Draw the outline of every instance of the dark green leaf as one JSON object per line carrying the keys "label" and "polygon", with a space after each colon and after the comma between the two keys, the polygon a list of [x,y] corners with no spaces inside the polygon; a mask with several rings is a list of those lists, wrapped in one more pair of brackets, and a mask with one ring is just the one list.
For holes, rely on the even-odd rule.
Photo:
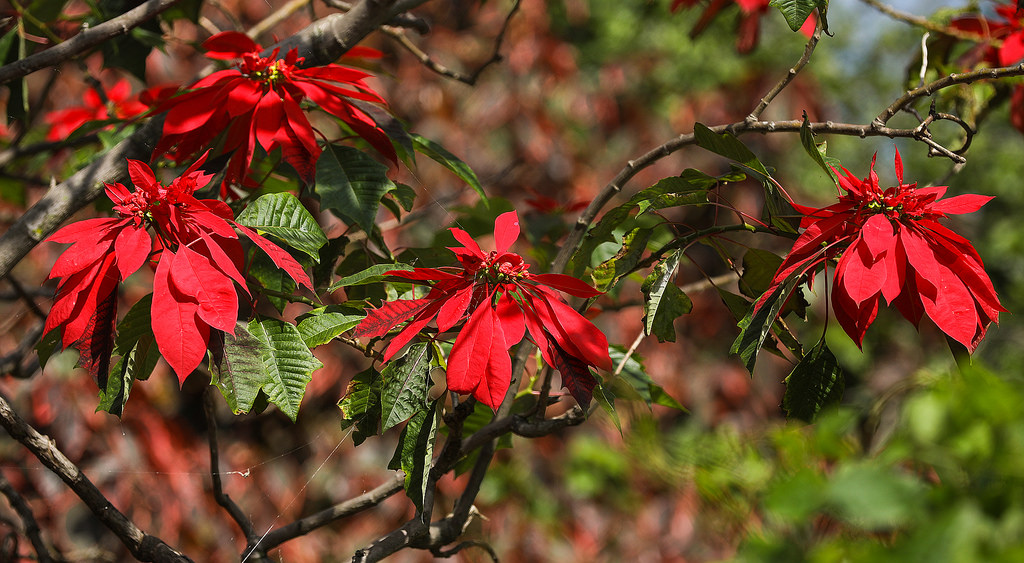
{"label": "dark green leaf", "polygon": [[404,271],[412,271],[413,267],[403,263],[395,264],[375,264],[356,273],[341,278],[330,287],[329,292],[333,292],[339,289],[350,286],[363,285],[382,282],[390,277],[383,276],[386,272],[399,270]]}
{"label": "dark green leaf", "polygon": [[742,294],[748,297],[756,299],[768,289],[783,259],[774,253],[765,250],[750,248],[743,257],[743,272],[740,278],[739,287]]}
{"label": "dark green leaf", "polygon": [[811,423],[824,406],[840,403],[845,388],[844,375],[836,359],[822,338],[817,345],[809,350],[785,380],[786,389],[782,405],[788,417],[795,418]]}
{"label": "dark green leaf", "polygon": [[781,310],[796,288],[802,276],[795,275],[788,278],[776,288],[763,304],[755,311],[756,302],[752,304],[749,311],[738,324],[741,330],[729,352],[740,356],[748,370],[752,373],[756,362],[757,352],[762,346],[767,338]]}
{"label": "dark green leaf", "polygon": [[834,183],[837,182],[836,172],[831,168],[835,167],[838,169],[841,165],[838,159],[827,156],[827,142],[823,141],[819,144],[815,143],[813,133],[808,126],[808,120],[806,112],[803,113],[803,121],[800,131],[800,137],[802,145],[809,156],[827,173]]}
{"label": "dark green leaf", "polygon": [[[294,293],[298,286],[287,273],[276,265],[266,254],[260,251],[255,251],[249,263],[248,275],[255,280],[265,289],[287,295]],[[284,308],[290,302],[286,299],[279,297],[267,295],[267,299],[279,312],[283,312]],[[309,259],[303,255],[304,261]]]}
{"label": "dark green leaf", "polygon": [[415,150],[442,165],[468,184],[482,199],[486,203],[487,197],[475,173],[469,166],[438,143],[416,134],[411,134]]}
{"label": "dark green leaf", "polygon": [[235,337],[226,334],[222,358],[216,358],[212,370],[213,382],[220,390],[235,413],[249,412],[259,391],[264,390],[270,402],[275,404],[294,421],[307,385],[311,379],[313,372],[324,366],[311,353],[294,325],[275,319],[254,319],[246,325],[238,324]]}
{"label": "dark green leaf", "polygon": [[328,209],[344,221],[357,225],[366,232],[373,231],[379,206],[383,197],[397,186],[387,175],[388,168],[365,153],[355,148],[330,144],[318,158],[314,191],[323,208]]}
{"label": "dark green leaf", "polygon": [[386,430],[406,420],[414,414],[424,409],[427,401],[431,354],[429,343],[417,343],[412,345],[402,357],[391,361],[382,371],[382,410],[383,430]]}
{"label": "dark green leaf", "polygon": [[352,437],[355,446],[361,444],[366,438],[377,434],[381,420],[381,374],[371,367],[353,377],[344,396],[338,404],[342,412],[342,430],[356,425]]}
{"label": "dark green leaf", "polygon": [[796,31],[800,30],[807,18],[815,8],[820,8],[824,32],[828,31],[827,21],[825,17],[829,0],[772,0],[768,5],[778,8],[785,18],[791,30]]}
{"label": "dark green leaf", "polygon": [[641,287],[644,298],[644,315],[643,320],[645,333],[649,335],[654,334],[660,342],[675,341],[674,320],[680,316],[689,313],[692,309],[692,302],[674,283],[675,274],[682,255],[682,250],[675,250],[656,265],[651,274],[646,278]]}
{"label": "dark green leaf", "polygon": [[96,412],[104,411],[119,417],[122,416],[132,385],[135,379],[134,372],[140,365],[136,360],[136,350],[132,349],[127,355],[121,357],[111,369],[107,381],[106,388],[100,390]]}
{"label": "dark green leaf", "polygon": [[621,421],[614,405],[615,395],[605,388],[604,384],[600,382],[593,391],[593,396],[598,405],[607,413],[621,435],[622,433]]}
{"label": "dark green leaf", "polygon": [[306,254],[315,261],[319,261],[319,249],[327,243],[327,239],[316,220],[295,196],[286,192],[262,195],[238,215],[236,222],[255,229],[261,234],[269,234],[279,239],[289,246]]}
{"label": "dark green leaf", "polygon": [[131,367],[134,379],[139,380],[147,380],[155,368],[160,356],[152,330],[151,312],[152,304],[152,293],[141,299],[131,308],[118,325],[113,354],[123,356],[127,354],[133,354],[133,359]]}
{"label": "dark green leaf", "polygon": [[768,170],[746,146],[733,135],[727,132],[718,134],[699,122],[694,124],[694,135],[698,146],[732,160],[738,163],[743,170],[749,174],[754,176],[764,184],[775,184]]}
{"label": "dark green leaf", "polygon": [[364,318],[364,314],[354,312],[352,308],[339,305],[330,305],[315,309],[304,314],[297,324],[298,331],[307,347],[312,348],[325,344],[359,324]]}
{"label": "dark green leaf", "polygon": [[404,489],[418,510],[422,510],[422,505],[432,461],[434,443],[440,415],[437,400],[428,406],[422,408],[415,413],[406,425],[401,435],[399,447],[400,455],[397,451],[395,456],[400,458],[398,466],[405,474]]}
{"label": "dark green leaf", "polygon": [[396,188],[390,194],[401,206],[406,212],[412,211],[415,202],[416,192],[414,188],[402,183],[396,183]]}
{"label": "dark green leaf", "polygon": [[197,24],[203,0],[183,0],[162,13],[160,17],[165,21],[172,22],[177,19],[185,19]]}

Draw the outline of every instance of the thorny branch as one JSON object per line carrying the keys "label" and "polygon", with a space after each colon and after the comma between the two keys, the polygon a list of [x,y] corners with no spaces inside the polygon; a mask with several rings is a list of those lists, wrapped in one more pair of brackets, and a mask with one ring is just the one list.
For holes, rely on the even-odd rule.
{"label": "thorny branch", "polygon": [[71,59],[108,40],[129,33],[132,29],[165,11],[182,0],[148,0],[148,1],[125,13],[93,27],[85,29],[70,39],[40,52],[0,67],[0,84],[19,78],[41,69],[52,66]]}

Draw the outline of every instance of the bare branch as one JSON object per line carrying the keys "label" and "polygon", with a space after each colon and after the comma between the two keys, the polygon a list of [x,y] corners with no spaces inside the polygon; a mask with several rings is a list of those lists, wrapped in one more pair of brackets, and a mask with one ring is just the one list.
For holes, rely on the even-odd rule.
{"label": "bare branch", "polygon": [[65,560],[59,554],[55,555],[51,552],[51,548],[43,541],[39,525],[29,505],[8,480],[0,474],[0,491],[8,500],[11,506],[22,520],[23,530],[36,552],[39,563],[51,563],[56,560]]}
{"label": "bare branch", "polygon": [[193,561],[169,546],[163,540],[145,533],[115,507],[78,467],[59,450],[52,439],[41,434],[18,415],[4,396],[0,395],[0,423],[13,438],[19,442],[45,466],[62,480],[86,505],[101,523],[111,530],[129,550],[135,558],[141,561],[162,563],[167,562],[183,563]]}
{"label": "bare branch", "polygon": [[747,116],[746,121],[751,122],[755,122],[759,120],[761,115],[770,103],[787,87],[803,68],[807,65],[816,46],[820,39],[823,29],[823,19],[818,16],[814,32],[807,42],[803,54],[796,64],[790,68],[786,75],[761,99],[757,107]]}
{"label": "bare branch", "polygon": [[[984,42],[986,38],[932,22],[926,18],[899,11],[877,0],[860,0],[893,19],[937,33],[956,38],[980,42]],[[1002,44],[1000,40],[988,40],[991,44],[995,45]]]}
{"label": "bare branch", "polygon": [[499,563],[499,559],[497,554],[494,549],[490,545],[483,541],[477,540],[468,540],[459,543],[453,547],[447,550],[438,548],[432,550],[432,553],[436,556],[444,558],[448,558],[452,557],[464,549],[471,547],[476,547],[485,550],[491,558],[494,563]]}
{"label": "bare branch", "polygon": [[[241,509],[223,490],[219,461],[219,451],[213,386],[209,386],[204,394],[204,412],[207,423],[207,430],[210,455],[210,470],[214,497],[217,503],[226,510],[231,517],[237,524],[247,539],[247,552],[250,546],[254,546],[258,539],[252,522]],[[258,556],[254,561],[261,560]]]}
{"label": "bare branch", "polygon": [[404,474],[398,471],[392,478],[370,491],[309,516],[292,522],[269,533],[258,542],[261,550],[268,550],[290,540],[304,535],[314,530],[339,520],[377,506],[386,499],[403,490]]}
{"label": "bare branch", "polygon": [[81,54],[105,41],[128,33],[135,27],[165,11],[182,0],[148,0],[148,1],[125,13],[93,27],[84,30],[68,40],[43,51],[0,67],[0,84],[19,78],[43,68],[53,66]]}
{"label": "bare branch", "polygon": [[471,85],[475,85],[481,75],[490,65],[500,62],[503,58],[500,51],[511,20],[520,7],[520,0],[516,0],[506,17],[498,34],[495,39],[491,57],[470,74],[466,74],[451,69],[435,61],[411,41],[402,29],[397,29],[386,26],[382,28],[383,32],[394,39],[414,56],[422,64],[430,70],[440,75]]}
{"label": "bare branch", "polygon": [[[412,29],[423,35],[430,33],[430,27],[428,23],[425,19],[406,13],[398,13],[386,22],[387,26],[398,28],[405,28]],[[325,5],[347,12],[352,9],[352,3],[344,0],[324,0]]]}

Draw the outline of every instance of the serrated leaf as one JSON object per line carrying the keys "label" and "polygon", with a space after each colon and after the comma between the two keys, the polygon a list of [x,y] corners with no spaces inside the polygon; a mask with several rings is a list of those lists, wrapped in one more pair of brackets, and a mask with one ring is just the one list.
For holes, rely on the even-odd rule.
{"label": "serrated leaf", "polygon": [[213,383],[218,386],[231,408],[236,414],[250,411],[260,390],[265,392],[270,402],[277,405],[288,417],[295,421],[306,386],[311,379],[313,372],[324,365],[311,354],[294,325],[275,319],[254,319],[246,325],[240,323],[236,328],[236,335],[225,334],[222,358],[216,358],[211,371],[214,376]]}
{"label": "serrated leaf", "polygon": [[840,402],[845,388],[844,374],[833,354],[826,345],[825,340],[821,339],[818,344],[809,350],[784,381],[786,388],[782,405],[788,417],[802,420],[811,423],[823,407]]}
{"label": "serrated leaf", "polygon": [[339,402],[338,406],[342,412],[342,430],[355,425],[355,429],[352,434],[353,443],[358,446],[368,437],[377,434],[381,420],[381,374],[371,367],[353,377],[347,388],[345,395]]}
{"label": "serrated leaf", "polygon": [[600,265],[592,272],[592,278],[597,291],[606,292],[625,276],[632,272],[642,257],[646,249],[648,241],[653,231],[646,228],[636,228],[624,235],[622,245],[617,254]]}
{"label": "serrated leaf", "polygon": [[676,250],[656,265],[651,274],[646,278],[641,287],[644,298],[644,315],[643,320],[645,333],[649,335],[654,334],[660,342],[675,341],[674,320],[680,316],[689,313],[692,309],[692,301],[674,283],[675,274],[682,256],[682,250]]}
{"label": "serrated leaf", "polygon": [[414,343],[408,350],[405,355],[396,360],[392,360],[382,371],[382,429],[386,430],[408,419],[416,413],[424,409],[427,401],[427,396],[431,356],[429,343]]}
{"label": "serrated leaf", "polygon": [[280,192],[261,196],[244,209],[237,217],[236,222],[254,229],[260,234],[269,234],[280,240],[289,246],[311,257],[315,262],[319,261],[319,250],[328,240],[316,220],[295,196],[287,192]]}
{"label": "serrated leaf", "polygon": [[407,495],[418,510],[422,510],[424,497],[432,461],[435,438],[440,416],[437,400],[415,413],[403,429],[399,442],[398,451],[388,468],[401,469],[405,474],[404,487]]}
{"label": "serrated leaf", "polygon": [[298,332],[309,349],[325,344],[340,335],[358,325],[363,320],[364,314],[351,314],[352,308],[338,305],[331,305],[315,309],[303,315],[297,325]]}
{"label": "serrated leaf", "polygon": [[415,150],[442,165],[461,179],[475,191],[486,205],[488,199],[475,173],[467,164],[436,142],[416,134],[411,134]]}
{"label": "serrated leaf", "polygon": [[387,175],[388,168],[360,150],[350,147],[330,144],[323,152],[317,162],[314,192],[322,207],[329,210],[346,222],[355,224],[368,233],[373,231],[381,199],[388,193],[396,188],[395,184]]}
{"label": "serrated leaf", "polygon": [[820,8],[824,32],[828,31],[827,21],[825,17],[829,0],[771,0],[769,6],[778,8],[785,18],[792,31],[799,31],[808,17],[815,8]]}
{"label": "serrated leaf", "polygon": [[344,287],[369,284],[383,281],[388,278],[384,275],[386,272],[399,270],[406,271],[410,271],[414,269],[412,266],[401,263],[395,264],[375,264],[359,272],[343,277],[329,287],[329,292],[333,292]]}

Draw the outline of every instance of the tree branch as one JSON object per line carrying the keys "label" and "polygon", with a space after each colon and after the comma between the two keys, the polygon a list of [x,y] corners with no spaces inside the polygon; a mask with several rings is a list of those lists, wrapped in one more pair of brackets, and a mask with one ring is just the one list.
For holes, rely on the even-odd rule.
{"label": "tree branch", "polygon": [[801,57],[795,65],[789,69],[787,73],[760,101],[758,105],[746,118],[746,122],[755,122],[759,120],[761,115],[767,107],[792,81],[804,67],[808,64],[823,31],[823,19],[819,16],[816,22],[815,31],[806,43],[804,51]]}
{"label": "tree branch", "polygon": [[[204,412],[207,423],[207,430],[210,455],[210,471],[214,497],[217,503],[226,510],[239,527],[247,540],[246,552],[251,553],[255,548],[258,538],[252,522],[241,509],[223,490],[221,475],[219,465],[219,451],[213,387],[209,386],[206,390],[203,401]],[[265,559],[265,552],[260,552],[256,557],[252,557],[252,561],[260,561]]]}
{"label": "tree branch", "polygon": [[80,469],[57,448],[53,440],[41,434],[18,415],[4,396],[0,394],[0,423],[10,435],[27,449],[45,466],[62,480],[86,505],[101,523],[111,530],[129,550],[135,558],[141,561],[161,563],[182,563],[193,561],[172,548],[159,538],[146,534],[114,506]]}
{"label": "tree branch", "polygon": [[135,27],[165,11],[182,0],[149,0],[137,7],[94,27],[85,29],[70,39],[40,52],[0,67],[0,84],[19,78],[46,67],[54,66],[106,41],[128,33]]}
{"label": "tree branch", "polygon": [[[22,520],[23,530],[36,552],[38,563],[51,563],[55,561],[55,557],[50,548],[42,539],[40,528],[31,508],[25,500],[5,477],[0,474],[0,491],[8,500],[11,506]],[[56,560],[64,561],[63,557],[57,554]]]}
{"label": "tree branch", "polygon": [[266,551],[292,539],[302,536],[314,530],[344,518],[376,506],[391,496],[403,490],[404,474],[399,472],[390,479],[374,489],[363,494],[304,518],[292,522],[269,533],[258,542],[259,548]]}

